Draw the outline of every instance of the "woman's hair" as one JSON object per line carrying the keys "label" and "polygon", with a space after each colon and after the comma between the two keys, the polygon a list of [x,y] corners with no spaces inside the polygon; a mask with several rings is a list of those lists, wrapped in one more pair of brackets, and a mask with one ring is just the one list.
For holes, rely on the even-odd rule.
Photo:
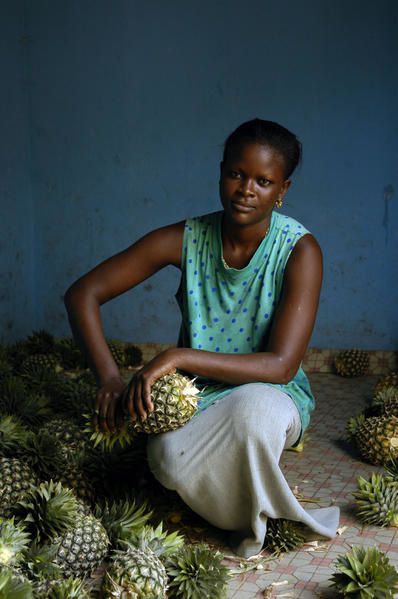
{"label": "woman's hair", "polygon": [[285,164],[285,175],[287,180],[290,177],[300,162],[302,155],[302,147],[301,143],[295,135],[287,129],[275,122],[256,118],[242,124],[229,135],[224,144],[223,161],[225,161],[231,152],[240,146],[250,143],[255,143],[269,147],[275,150],[283,157]]}

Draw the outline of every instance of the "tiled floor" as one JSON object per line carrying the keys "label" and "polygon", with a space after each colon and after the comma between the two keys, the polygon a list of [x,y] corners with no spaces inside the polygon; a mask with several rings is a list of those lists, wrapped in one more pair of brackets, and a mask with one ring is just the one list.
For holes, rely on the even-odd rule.
{"label": "tiled floor", "polygon": [[[228,564],[235,569],[240,568],[246,572],[236,576],[229,582],[228,599],[251,599],[263,597],[298,598],[307,599],[319,597],[330,598],[335,597],[328,580],[334,570],[333,563],[338,555],[343,554],[353,545],[376,545],[385,552],[394,566],[398,567],[398,534],[395,528],[363,527],[355,515],[352,491],[356,489],[356,480],[359,475],[367,476],[370,472],[381,469],[363,462],[349,443],[345,441],[345,426],[348,418],[359,413],[371,397],[377,376],[352,379],[344,379],[332,374],[311,373],[310,378],[317,402],[303,453],[283,452],[282,467],[290,484],[305,501],[305,507],[328,506],[334,504],[340,506],[342,533],[331,541],[318,540],[315,544],[306,545],[300,550],[285,554],[277,560],[267,561],[260,559],[239,564],[239,560],[229,560]],[[318,499],[316,504],[308,503],[307,499]]]}

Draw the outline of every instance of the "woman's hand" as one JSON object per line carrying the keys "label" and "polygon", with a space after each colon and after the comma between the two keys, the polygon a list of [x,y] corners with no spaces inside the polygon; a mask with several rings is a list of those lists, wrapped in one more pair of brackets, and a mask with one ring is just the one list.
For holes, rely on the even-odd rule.
{"label": "woman's hand", "polygon": [[96,418],[94,423],[95,427],[98,423],[99,428],[105,432],[115,432],[116,428],[122,424],[123,417],[122,402],[123,396],[126,389],[126,384],[119,375],[109,379],[98,388],[96,399]]}
{"label": "woman's hand", "polygon": [[178,361],[180,354],[183,350],[174,348],[163,351],[141,369],[134,374],[124,394],[124,409],[129,413],[132,420],[134,421],[138,418],[144,421],[148,415],[154,408],[151,398],[151,387],[154,382],[166,374],[174,373],[178,365]]}

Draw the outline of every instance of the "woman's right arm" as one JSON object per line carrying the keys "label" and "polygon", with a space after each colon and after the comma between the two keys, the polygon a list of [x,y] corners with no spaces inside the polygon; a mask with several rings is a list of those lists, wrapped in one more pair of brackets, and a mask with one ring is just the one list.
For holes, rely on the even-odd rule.
{"label": "woman's right arm", "polygon": [[97,379],[99,388],[98,405],[100,412],[103,406],[106,414],[108,404],[120,395],[125,386],[122,380],[117,366],[110,352],[103,332],[100,311],[100,306],[115,297],[134,287],[167,265],[180,267],[184,227],[184,221],[155,230],[146,235],[128,248],[103,262],[75,282],[65,293],[65,302],[73,334],[87,356]]}

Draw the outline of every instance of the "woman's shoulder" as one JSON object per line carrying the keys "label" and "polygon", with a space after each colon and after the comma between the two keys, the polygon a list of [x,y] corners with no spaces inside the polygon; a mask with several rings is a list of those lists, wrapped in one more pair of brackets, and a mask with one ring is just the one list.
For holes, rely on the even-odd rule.
{"label": "woman's shoulder", "polygon": [[294,218],[285,214],[278,213],[274,212],[275,222],[275,227],[283,234],[289,234],[296,235],[300,236],[305,234],[310,233],[309,229],[300,222]]}

